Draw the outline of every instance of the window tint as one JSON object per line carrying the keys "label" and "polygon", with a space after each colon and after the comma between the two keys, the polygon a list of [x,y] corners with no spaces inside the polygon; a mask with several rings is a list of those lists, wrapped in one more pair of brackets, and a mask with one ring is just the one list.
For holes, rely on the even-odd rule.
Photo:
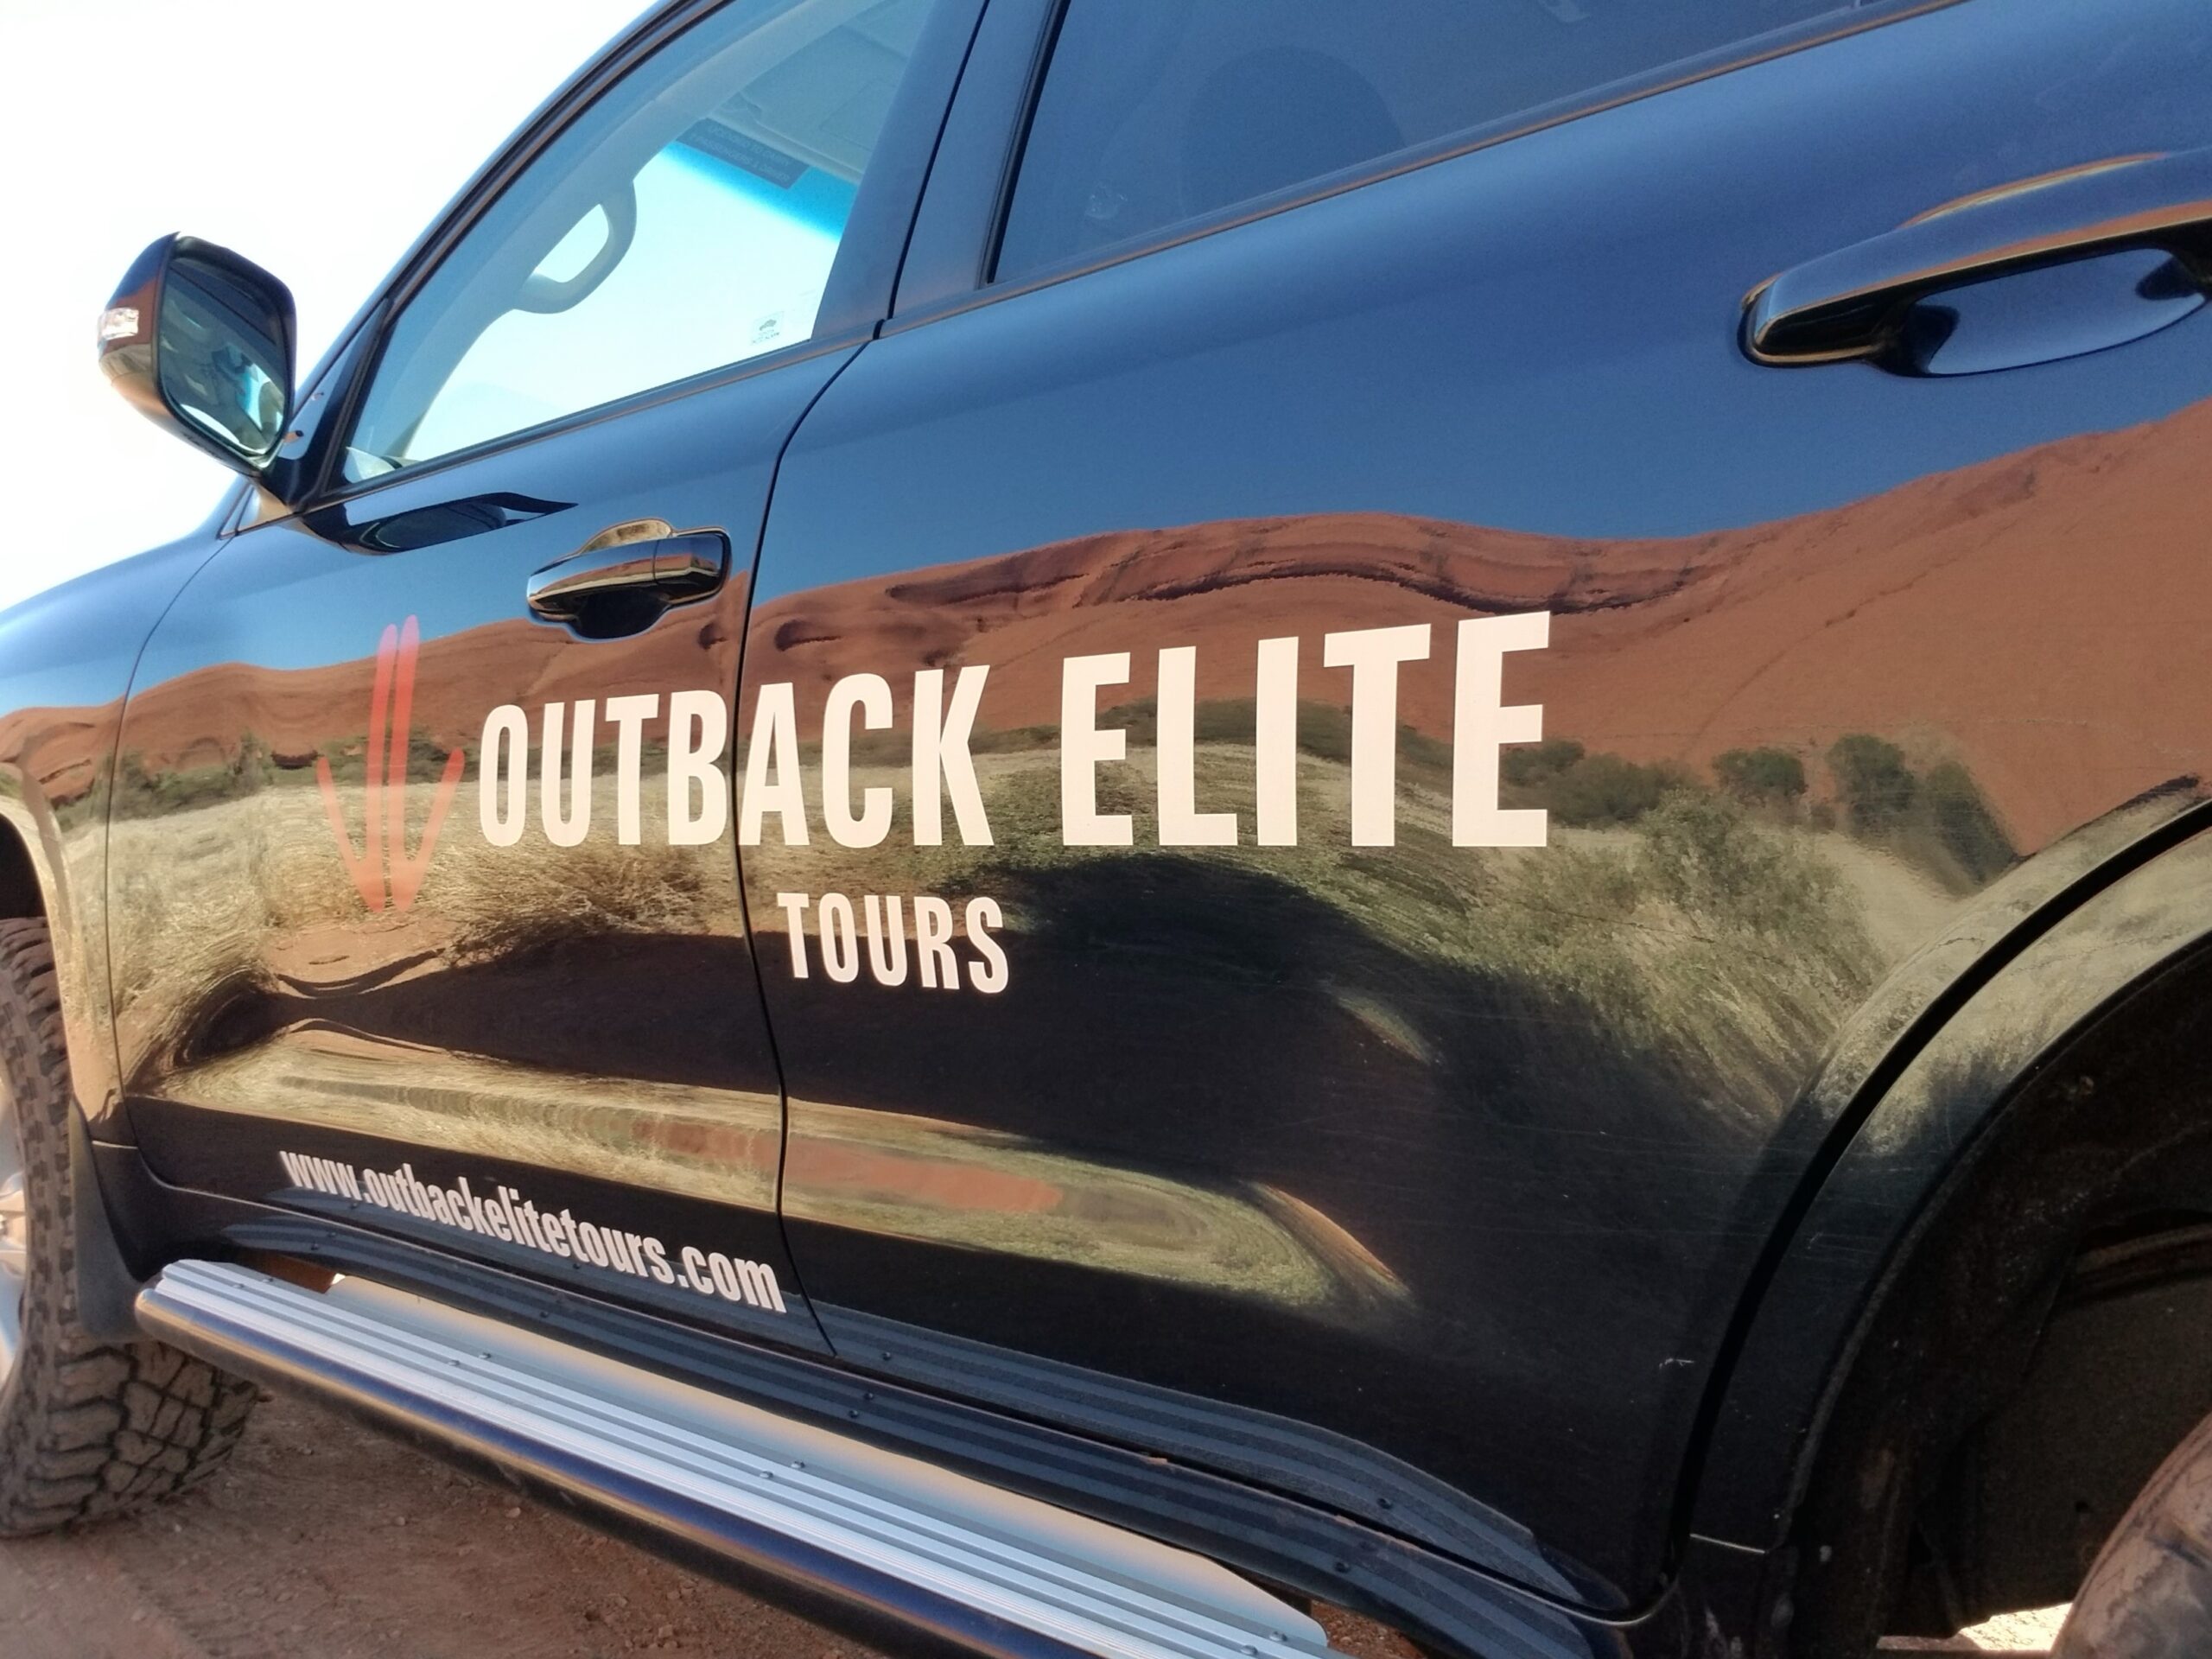
{"label": "window tint", "polygon": [[366,478],[809,339],[861,179],[931,0],[753,0],[728,7],[683,35],[605,95],[512,184],[418,292],[395,324],[350,437],[342,469],[348,479]]}
{"label": "window tint", "polygon": [[1848,10],[1856,0],[1070,0],[1034,113],[1002,240],[996,276],[1015,278],[1040,268],[1662,67],[1816,15]]}

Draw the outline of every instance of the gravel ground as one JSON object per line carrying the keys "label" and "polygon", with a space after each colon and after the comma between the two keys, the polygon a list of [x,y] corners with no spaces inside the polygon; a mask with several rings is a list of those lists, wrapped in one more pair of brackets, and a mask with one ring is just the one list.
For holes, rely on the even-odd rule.
{"label": "gravel ground", "polygon": [[297,1399],[265,1401],[233,1461],[205,1487],[140,1517],[76,1533],[0,1543],[0,1652],[11,1659],[609,1659],[629,1654],[725,1656],[729,1659],[872,1659],[866,1650],[734,1591],[708,1582]]}
{"label": "gravel ground", "polygon": [[[8,1659],[602,1659],[632,1654],[715,1656],[717,1659],[881,1659],[879,1656],[732,1590],[704,1580],[296,1398],[265,1400],[233,1461],[207,1486],[143,1516],[73,1534],[0,1543],[0,1652]],[[2056,1612],[2014,1616],[1953,1641],[1891,1650],[2032,1654],[2047,1650]],[[1322,1615],[1344,1652],[1373,1659],[1408,1653],[1395,1639],[1331,1609]]]}

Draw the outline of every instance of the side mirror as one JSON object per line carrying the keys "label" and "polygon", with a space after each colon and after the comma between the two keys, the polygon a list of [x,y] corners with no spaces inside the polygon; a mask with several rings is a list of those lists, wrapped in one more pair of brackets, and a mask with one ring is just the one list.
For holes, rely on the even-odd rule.
{"label": "side mirror", "polygon": [[98,348],[101,367],[119,392],[150,419],[240,473],[257,479],[283,443],[292,411],[296,321],[293,298],[284,284],[258,266],[223,247],[188,237],[168,236],[152,244],[133,264],[99,321]]}

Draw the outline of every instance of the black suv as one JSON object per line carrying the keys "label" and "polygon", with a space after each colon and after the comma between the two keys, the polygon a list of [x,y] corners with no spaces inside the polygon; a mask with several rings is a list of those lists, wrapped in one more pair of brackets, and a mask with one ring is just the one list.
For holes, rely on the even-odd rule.
{"label": "black suv", "polygon": [[2212,7],[2177,0],[683,0],[655,10],[556,94],[475,180],[303,379],[287,290],[238,254],[182,237],[149,248],[99,320],[100,363],[125,397],[242,476],[201,531],[0,615],[0,1529],[33,1532],[176,1491],[228,1451],[260,1378],[317,1390],[676,1551],[905,1647],[1029,1656],[1318,1654],[1353,1637],[1465,1658],[1866,1654],[1878,1641],[2075,1598],[2061,1652],[2133,1659],[2212,1652],[2212,810],[2199,780],[2212,740]]}

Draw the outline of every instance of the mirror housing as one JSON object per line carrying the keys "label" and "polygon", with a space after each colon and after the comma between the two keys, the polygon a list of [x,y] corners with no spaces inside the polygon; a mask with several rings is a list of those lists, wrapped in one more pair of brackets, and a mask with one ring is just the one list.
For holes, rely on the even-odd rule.
{"label": "mirror housing", "polygon": [[293,410],[296,327],[293,297],[282,281],[232,251],[197,238],[172,235],[152,243],[134,262],[99,319],[98,347],[100,367],[120,393],[149,419],[244,475],[259,480],[287,437]]}

